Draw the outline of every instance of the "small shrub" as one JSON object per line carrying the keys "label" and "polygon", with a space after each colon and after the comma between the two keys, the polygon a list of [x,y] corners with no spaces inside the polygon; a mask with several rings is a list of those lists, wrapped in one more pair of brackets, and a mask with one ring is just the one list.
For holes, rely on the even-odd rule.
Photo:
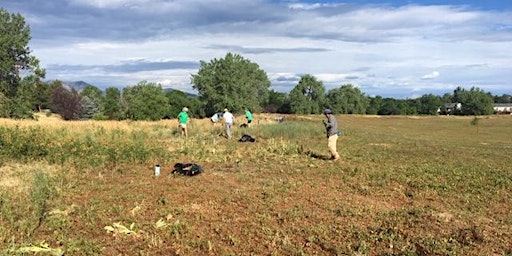
{"label": "small shrub", "polygon": [[51,178],[48,174],[38,170],[35,174],[34,179],[32,190],[30,192],[30,198],[32,203],[34,207],[34,216],[37,220],[37,224],[36,228],[40,226],[44,218],[48,208],[48,200],[55,194],[56,190],[54,186],[53,182]]}

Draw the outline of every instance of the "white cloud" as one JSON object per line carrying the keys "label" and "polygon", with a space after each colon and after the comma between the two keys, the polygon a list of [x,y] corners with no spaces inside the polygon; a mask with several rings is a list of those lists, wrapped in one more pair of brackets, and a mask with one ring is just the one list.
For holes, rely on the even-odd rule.
{"label": "white cloud", "polygon": [[152,2],[150,1],[152,0],[71,0],[71,3],[76,5],[87,6],[98,8],[107,8],[111,9],[120,8],[128,8],[140,5],[145,5]]}
{"label": "white cloud", "polygon": [[434,71],[430,73],[423,76],[422,75],[422,79],[426,80],[438,78],[440,75],[441,74],[437,71]]}
{"label": "white cloud", "polygon": [[[372,90],[372,94],[410,95],[425,92],[432,88],[437,90],[450,89],[456,85],[471,86],[476,84],[493,91],[509,90],[512,79],[512,54],[510,47],[512,40],[512,11],[486,11],[453,5],[407,5],[399,7],[380,5],[333,4],[320,1],[314,4],[293,0],[290,4],[260,0],[255,1],[157,0],[58,0],[41,2],[34,0],[27,0],[19,3],[7,2],[6,6],[28,17],[32,32],[31,50],[47,69],[47,78],[93,80],[100,85],[130,85],[142,80],[153,81],[191,91],[190,74],[196,72],[190,64],[224,57],[227,52],[239,53],[265,70],[274,84],[291,89],[303,73],[314,75],[328,87],[334,87],[345,83],[358,84],[362,90]],[[433,71],[425,74],[425,70]]]}
{"label": "white cloud", "polygon": [[324,7],[334,7],[343,6],[346,4],[342,4],[324,3],[312,3],[314,4],[306,3],[292,3],[288,5],[289,9],[296,10],[313,10],[318,9]]}

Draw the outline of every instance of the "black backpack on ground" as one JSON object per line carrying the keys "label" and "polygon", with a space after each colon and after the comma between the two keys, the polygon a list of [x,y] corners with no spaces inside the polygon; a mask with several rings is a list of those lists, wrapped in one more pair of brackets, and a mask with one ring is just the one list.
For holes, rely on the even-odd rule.
{"label": "black backpack on ground", "polygon": [[192,163],[185,163],[187,164],[180,163],[176,163],[172,172],[170,173],[175,174],[175,173],[187,176],[194,176],[199,174],[203,172],[203,171],[202,167],[196,164]]}
{"label": "black backpack on ground", "polygon": [[255,139],[249,135],[245,134],[243,134],[243,136],[237,141],[242,142],[255,142]]}

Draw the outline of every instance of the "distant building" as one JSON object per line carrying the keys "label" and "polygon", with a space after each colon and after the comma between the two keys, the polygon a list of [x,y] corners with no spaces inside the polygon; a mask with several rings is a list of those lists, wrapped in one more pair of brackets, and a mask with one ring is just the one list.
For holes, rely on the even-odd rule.
{"label": "distant building", "polygon": [[494,103],[493,106],[494,110],[496,114],[512,114],[512,103]]}
{"label": "distant building", "polygon": [[462,110],[462,104],[460,103],[445,103],[444,106],[438,109],[438,113],[447,115],[456,113]]}

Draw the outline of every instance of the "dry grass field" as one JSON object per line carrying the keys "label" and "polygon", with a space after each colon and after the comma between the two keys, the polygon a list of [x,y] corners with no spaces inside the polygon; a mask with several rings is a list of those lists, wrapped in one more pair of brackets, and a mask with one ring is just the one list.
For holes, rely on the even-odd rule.
{"label": "dry grass field", "polygon": [[[39,115],[37,121],[0,119],[0,255],[170,255],[512,255],[512,116],[468,117],[426,117],[337,115],[343,135],[337,143],[342,160],[338,162],[329,161],[322,116],[285,116],[283,123],[275,122],[276,115],[255,115],[255,124],[248,128],[235,127],[232,141],[221,136],[222,126],[212,127],[208,120],[191,119],[188,139],[179,136],[176,119],[154,122],[62,121],[56,116]],[[205,173],[191,177],[171,174],[174,163],[198,163]],[[256,138],[255,143],[243,143],[236,141],[244,132]],[[154,164],[161,164],[161,176],[154,177]]]}

